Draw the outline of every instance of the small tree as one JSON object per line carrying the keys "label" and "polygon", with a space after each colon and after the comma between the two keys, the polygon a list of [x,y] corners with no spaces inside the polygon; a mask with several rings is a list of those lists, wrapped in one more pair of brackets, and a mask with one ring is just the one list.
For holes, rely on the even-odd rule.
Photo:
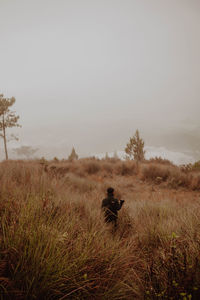
{"label": "small tree", "polygon": [[35,149],[30,146],[20,146],[22,147],[13,149],[13,153],[14,152],[19,156],[24,156],[28,159],[34,155],[38,150],[36,147]]}
{"label": "small tree", "polygon": [[[16,116],[14,112],[9,109],[15,102],[16,101],[14,97],[10,98],[4,98],[3,94],[1,94],[0,97],[0,135],[3,139],[4,143],[4,145],[6,160],[8,159],[7,142],[7,128],[17,127],[21,127],[20,126],[18,123],[19,116]],[[13,138],[17,139],[13,134],[12,137]]]}
{"label": "small tree", "polygon": [[137,161],[137,163],[144,160],[145,151],[144,150],[144,142],[142,138],[141,139],[139,133],[138,129],[137,129],[134,136],[130,138],[129,143],[127,143],[125,150],[126,154],[127,154],[129,159],[133,159]]}
{"label": "small tree", "polygon": [[68,160],[71,161],[78,160],[78,156],[76,152],[74,147],[73,146],[71,154],[69,155]]}

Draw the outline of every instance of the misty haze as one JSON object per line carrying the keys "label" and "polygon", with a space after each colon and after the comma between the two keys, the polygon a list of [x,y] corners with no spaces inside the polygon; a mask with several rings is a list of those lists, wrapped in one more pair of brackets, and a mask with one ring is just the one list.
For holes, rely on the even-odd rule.
{"label": "misty haze", "polygon": [[0,0],[0,298],[4,300],[83,300],[154,300],[158,299],[187,300],[200,300],[200,294],[200,107],[200,0]]}
{"label": "misty haze", "polygon": [[[38,148],[37,156],[67,158],[73,145],[81,157],[103,153],[123,150],[128,139],[138,127],[145,141],[145,145],[151,147],[162,147],[168,151],[174,151],[188,154],[189,158],[199,159],[200,139],[200,123],[199,119],[200,103],[199,99],[200,89],[200,23],[199,19],[200,3],[194,0],[158,1],[101,1],[21,1],[1,0],[0,5],[1,12],[0,25],[1,46],[0,53],[1,72],[0,76],[1,92],[5,97],[16,97],[15,109],[19,115],[22,128],[16,131],[20,141],[7,144],[10,149],[26,145]],[[1,150],[1,159],[5,158]],[[9,156],[14,157],[11,150]]]}

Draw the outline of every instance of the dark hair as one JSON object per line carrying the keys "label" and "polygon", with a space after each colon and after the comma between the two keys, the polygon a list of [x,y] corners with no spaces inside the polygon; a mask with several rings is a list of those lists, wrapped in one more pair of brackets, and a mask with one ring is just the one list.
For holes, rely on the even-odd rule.
{"label": "dark hair", "polygon": [[114,189],[111,187],[110,186],[107,190],[108,195],[109,194],[113,194],[114,193]]}

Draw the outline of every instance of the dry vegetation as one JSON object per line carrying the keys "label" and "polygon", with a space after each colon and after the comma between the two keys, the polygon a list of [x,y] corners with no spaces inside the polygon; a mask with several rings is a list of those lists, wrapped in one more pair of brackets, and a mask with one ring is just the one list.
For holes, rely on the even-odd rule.
{"label": "dry vegetation", "polygon": [[[0,164],[0,290],[1,299],[185,299],[200,299],[200,198],[199,194],[200,186],[200,176],[198,172],[185,172],[170,163],[155,160],[138,166],[132,161],[123,162],[116,159],[101,160],[93,159],[83,159],[75,162],[57,161],[48,162],[44,160],[31,162],[15,161],[4,162]],[[111,185],[116,189],[116,195],[126,200],[125,205],[119,215],[119,223],[117,232],[113,232],[111,228],[104,223],[100,208],[105,189]]]}

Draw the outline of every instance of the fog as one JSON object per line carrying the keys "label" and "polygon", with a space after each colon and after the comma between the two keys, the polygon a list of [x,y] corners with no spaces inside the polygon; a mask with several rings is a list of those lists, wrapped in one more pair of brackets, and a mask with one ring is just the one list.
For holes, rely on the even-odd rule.
{"label": "fog", "polygon": [[188,152],[200,159],[200,57],[200,0],[194,0],[89,0],[0,0],[0,67],[0,92],[7,97],[15,96],[16,100],[15,109],[20,116],[21,129],[17,129],[19,142],[10,144],[10,148],[22,145],[29,145],[40,148],[40,155],[49,156],[67,157],[73,145],[80,156],[86,156],[118,150],[123,150],[130,137],[138,128],[148,147],[162,147],[171,151]]}

